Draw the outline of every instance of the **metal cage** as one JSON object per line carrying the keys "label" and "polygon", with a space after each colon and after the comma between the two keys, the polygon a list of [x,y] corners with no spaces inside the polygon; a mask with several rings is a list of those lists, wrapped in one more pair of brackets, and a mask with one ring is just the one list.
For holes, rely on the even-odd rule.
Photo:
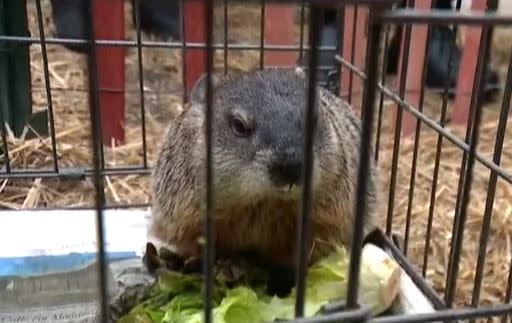
{"label": "metal cage", "polygon": [[[367,149],[362,149],[358,177],[357,201],[354,206],[357,216],[354,229],[353,250],[350,260],[350,271],[346,303],[327,309],[323,315],[312,319],[301,318],[304,308],[304,281],[306,273],[305,238],[309,227],[310,183],[312,156],[311,116],[315,92],[312,87],[318,83],[319,74],[308,73],[309,83],[304,173],[306,179],[303,188],[298,241],[299,258],[296,307],[296,322],[370,321],[375,322],[423,322],[464,320],[502,316],[504,322],[509,322],[512,306],[509,302],[512,279],[510,275],[506,303],[489,306],[477,306],[480,287],[476,287],[473,297],[476,302],[465,308],[452,308],[454,300],[465,226],[475,164],[480,163],[491,171],[481,242],[479,252],[475,286],[481,286],[492,207],[498,177],[512,185],[512,173],[499,165],[512,90],[512,70],[509,66],[493,159],[488,159],[477,152],[480,124],[482,116],[483,85],[489,59],[490,44],[495,26],[512,24],[512,17],[493,13],[465,13],[414,9],[414,1],[408,1],[408,8],[394,9],[395,0],[320,0],[298,1],[254,1],[263,9],[270,4],[293,4],[299,6],[302,27],[308,11],[309,44],[304,40],[305,30],[301,28],[299,46],[283,45],[266,45],[262,34],[260,45],[230,44],[226,36],[223,43],[213,42],[213,1],[180,0],[182,11],[189,6],[201,17],[195,22],[203,27],[204,43],[197,36],[183,37],[182,41],[142,41],[140,25],[140,0],[134,0],[136,40],[104,39],[95,28],[102,1],[83,1],[87,15],[85,28],[90,39],[62,39],[45,37],[41,0],[35,0],[39,37],[18,34],[0,33],[0,56],[9,49],[33,46],[42,46],[45,86],[48,102],[49,134],[51,138],[52,168],[43,170],[15,168],[11,165],[5,114],[0,113],[2,139],[0,180],[15,180],[36,178],[78,181],[90,178],[94,184],[98,247],[100,300],[102,321],[108,322],[107,280],[104,241],[103,211],[107,208],[130,207],[135,205],[106,205],[104,176],[149,175],[151,171],[147,155],[142,48],[158,48],[181,49],[183,56],[181,68],[183,72],[183,102],[187,99],[187,86],[197,75],[188,80],[187,69],[196,69],[189,64],[204,66],[208,74],[207,99],[207,131],[211,131],[212,97],[211,76],[215,51],[223,51],[227,62],[227,50],[248,50],[261,52],[260,68],[264,67],[263,52],[298,51],[300,60],[308,54],[307,70],[316,72],[320,55],[325,52],[340,53],[343,49],[341,43],[334,47],[320,47],[320,32],[323,9],[328,8],[339,10],[338,18],[342,17],[346,6],[367,9],[369,13],[366,27],[367,39],[363,70],[354,64],[355,48],[351,49],[351,61],[335,54],[336,66],[323,68],[331,72],[327,83],[335,92],[339,91],[340,84],[332,84],[331,80],[350,73],[349,97],[352,98],[353,83],[357,78],[363,85],[361,109],[362,127],[362,148],[367,147],[376,135],[376,156],[371,156]],[[445,297],[441,298],[425,280],[425,270],[419,273],[392,239],[394,188],[399,155],[402,119],[405,113],[412,115],[417,125],[422,124],[439,133],[431,202],[434,204],[442,139],[447,139],[463,152],[463,156],[451,246]],[[461,140],[445,128],[447,104],[443,103],[441,120],[434,120],[405,99],[407,68],[401,68],[398,94],[384,85],[384,64],[379,61],[386,55],[389,26],[404,24],[404,62],[408,61],[412,26],[446,24],[479,26],[483,30],[480,44],[475,86],[473,91],[465,141]],[[383,115],[383,97],[393,101],[397,106],[392,165],[385,243],[400,264],[436,308],[435,313],[412,315],[395,315],[369,319],[367,308],[357,302],[359,269],[363,241],[362,230],[364,219],[366,183],[370,158],[378,158],[381,119]],[[87,56],[91,133],[92,165],[84,168],[67,168],[58,164],[57,139],[53,123],[52,91],[46,46],[58,44],[80,46]],[[136,48],[138,59],[138,93],[140,100],[142,139],[143,143],[142,162],[139,166],[106,167],[102,139],[117,137],[116,130],[108,129],[108,117],[102,104],[115,104],[100,96],[106,91],[116,94],[116,89],[101,89],[100,80],[105,75],[97,65],[105,57],[105,51],[120,48]],[[207,134],[207,194],[204,232],[208,248],[204,249],[205,322],[211,322],[211,288],[213,251],[211,241],[214,230],[212,218],[213,200],[210,138]],[[182,35],[190,34],[191,24],[182,12],[181,27]],[[414,175],[411,175],[410,200],[414,193]],[[415,130],[415,152],[417,151],[419,130]],[[261,30],[266,29],[262,14]],[[228,0],[222,4],[227,12]],[[226,21],[224,28],[225,36],[228,30]],[[6,1],[0,1],[0,5],[6,6]],[[426,238],[428,244],[431,226]]]}

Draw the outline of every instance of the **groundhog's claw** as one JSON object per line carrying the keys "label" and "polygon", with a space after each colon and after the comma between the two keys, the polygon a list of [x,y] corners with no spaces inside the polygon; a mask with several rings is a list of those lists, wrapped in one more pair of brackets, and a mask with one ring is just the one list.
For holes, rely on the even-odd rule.
{"label": "groundhog's claw", "polygon": [[202,259],[200,258],[189,258],[184,262],[183,271],[185,273],[201,273],[202,269]]}
{"label": "groundhog's claw", "polygon": [[154,274],[157,270],[161,268],[163,264],[159,258],[158,253],[154,245],[153,244],[148,242],[146,245],[146,251],[142,259],[144,266],[146,269],[150,274]]}
{"label": "groundhog's claw", "polygon": [[174,271],[189,271],[193,263],[189,260],[185,261],[183,257],[164,247],[160,248],[160,252],[158,253],[155,246],[151,243],[149,241],[146,245],[146,251],[144,255],[142,260],[144,265],[150,274],[156,275],[157,271],[163,269]]}
{"label": "groundhog's claw", "polygon": [[173,271],[178,271],[183,269],[185,261],[184,261],[183,257],[175,253],[170,250],[165,248],[161,248],[160,251],[160,257],[165,263],[166,268]]}

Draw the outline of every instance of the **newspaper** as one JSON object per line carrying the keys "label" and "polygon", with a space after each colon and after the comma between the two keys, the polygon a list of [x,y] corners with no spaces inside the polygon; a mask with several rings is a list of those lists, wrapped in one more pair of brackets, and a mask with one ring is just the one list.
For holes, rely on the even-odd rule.
{"label": "newspaper", "polygon": [[[46,210],[42,211],[0,211],[0,323],[7,322],[98,322],[98,270],[96,256],[97,249],[96,232],[96,212],[92,210]],[[105,249],[108,262],[108,290],[111,300],[121,293],[124,286],[146,286],[152,283],[152,278],[143,274],[141,257],[147,240],[146,227],[148,214],[146,210],[104,210]]]}
{"label": "newspaper", "polygon": [[[96,214],[94,210],[50,210],[46,211],[0,211],[0,323],[9,322],[79,322],[88,323],[99,322],[98,285],[98,270],[96,258]],[[105,245],[108,262],[108,289],[111,320],[115,321],[121,313],[135,304],[139,298],[154,280],[143,267],[141,258],[147,241],[157,242],[146,234],[148,212],[144,210],[104,210]],[[427,313],[435,311],[428,299],[421,293],[403,270],[399,296],[387,315],[403,313]]]}

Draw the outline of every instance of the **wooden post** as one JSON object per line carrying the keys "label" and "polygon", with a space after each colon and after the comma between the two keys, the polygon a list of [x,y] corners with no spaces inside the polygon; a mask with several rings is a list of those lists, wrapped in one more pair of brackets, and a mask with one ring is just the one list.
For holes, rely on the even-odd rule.
{"label": "wooden post", "polygon": [[[264,12],[265,18],[264,39],[266,45],[294,45],[294,9],[295,7],[288,4],[283,4],[267,3]],[[294,51],[264,51],[264,66],[268,66],[291,67],[296,65],[298,54]]]}
{"label": "wooden post", "polygon": [[[125,56],[125,49],[119,46],[115,47],[97,46],[96,51],[99,89],[100,113],[103,145],[110,146],[114,140],[116,145],[121,144],[124,140],[124,131],[123,127],[124,119],[125,66],[124,62]],[[124,0],[92,0],[94,23],[93,28],[96,40],[124,40]]]}
{"label": "wooden post", "polygon": [[[358,6],[356,10],[355,6],[351,5],[345,7],[345,11],[343,23],[342,48],[341,56],[359,69],[364,71],[365,54],[366,46],[366,27],[368,15],[368,10],[366,7]],[[362,97],[363,82],[357,75],[352,73],[349,68],[343,67],[342,64],[340,79],[340,97],[351,101],[352,103],[354,98]],[[355,38],[354,35],[354,20],[357,19],[356,25]],[[352,53],[353,48],[354,50],[354,61],[351,63]],[[356,12],[357,10],[357,18],[356,18]]]}
{"label": "wooden post", "polygon": [[[420,102],[420,92],[422,84],[422,70],[425,63],[425,53],[427,42],[428,25],[413,25],[411,29],[411,33],[409,53],[407,63],[406,83],[404,100],[418,109]],[[411,114],[406,111],[402,115],[402,119],[401,136],[407,136],[415,132],[416,126],[416,118]],[[432,0],[416,0],[414,8],[421,10],[430,9],[432,4]],[[405,41],[405,28],[404,26],[399,60],[398,75],[398,79],[401,74],[403,66],[402,65]],[[393,111],[392,116],[393,126],[396,127],[396,119],[397,109],[401,108],[397,106]],[[401,80],[397,79],[398,83]]]}
{"label": "wooden post", "polygon": [[[451,119],[454,124],[467,124],[469,117],[469,110],[471,102],[471,97],[473,90],[474,83],[476,80],[475,75],[481,36],[482,28],[477,26],[467,26],[465,32],[465,39],[463,47],[458,76],[455,101]],[[471,7],[472,10],[484,11],[486,7],[486,0],[472,0]]]}
{"label": "wooden post", "polygon": [[[186,42],[202,43],[206,43],[205,24],[205,19],[204,15],[206,11],[206,2],[203,0],[187,0],[183,2],[183,11],[185,27],[185,32],[183,36]],[[206,50],[199,48],[193,49],[188,47],[185,52],[186,71],[182,71],[185,73],[185,83],[186,93],[190,93],[196,82],[202,74],[206,72]]]}

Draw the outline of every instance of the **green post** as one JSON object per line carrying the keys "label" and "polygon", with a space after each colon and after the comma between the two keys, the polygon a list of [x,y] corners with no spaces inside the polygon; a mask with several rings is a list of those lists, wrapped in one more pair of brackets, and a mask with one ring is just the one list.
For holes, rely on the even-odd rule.
{"label": "green post", "polygon": [[496,12],[498,8],[499,4],[499,0],[488,0],[487,3],[488,12],[489,11],[491,11]]}
{"label": "green post", "polygon": [[[11,42],[4,42],[0,41],[0,111],[16,136],[20,136],[26,124],[30,122],[32,111],[30,62],[29,49],[28,44],[23,44]],[[0,0],[0,35],[15,36],[19,36],[26,37],[30,35],[27,23],[27,13],[26,0]]]}
{"label": "green post", "polygon": [[[6,44],[0,41],[0,113],[2,113],[3,119],[5,123],[11,124],[11,119],[8,107],[10,106],[9,101],[10,103],[8,92],[8,64],[7,57],[5,53],[7,47]],[[5,7],[8,0],[0,0],[0,35],[7,35],[6,28],[7,23],[5,17],[7,16]]]}

